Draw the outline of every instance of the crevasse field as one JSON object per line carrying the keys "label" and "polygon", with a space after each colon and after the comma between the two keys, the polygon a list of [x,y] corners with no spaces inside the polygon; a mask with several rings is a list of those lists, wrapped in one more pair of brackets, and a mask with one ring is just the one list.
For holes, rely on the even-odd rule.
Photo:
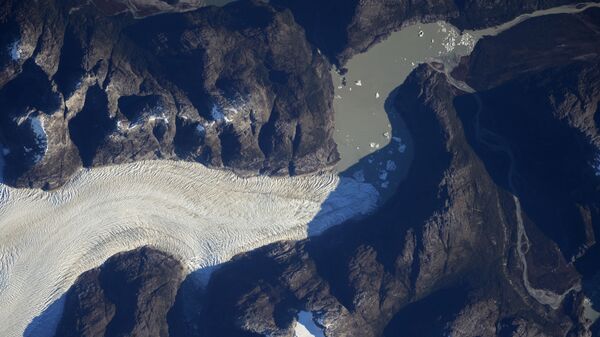
{"label": "crevasse field", "polygon": [[[53,334],[53,326],[60,313],[60,299],[81,273],[98,266],[116,253],[148,244],[182,259],[190,272],[222,263],[238,253],[283,239],[301,239],[373,209],[379,196],[372,185],[330,174],[280,178],[268,177],[240,178],[229,172],[209,169],[199,164],[169,161],[150,161],[84,170],[63,187],[51,192],[29,189],[13,189],[0,184],[0,304],[0,317],[8,318],[0,325],[0,336],[40,336]],[[46,310],[43,318],[34,319]]]}

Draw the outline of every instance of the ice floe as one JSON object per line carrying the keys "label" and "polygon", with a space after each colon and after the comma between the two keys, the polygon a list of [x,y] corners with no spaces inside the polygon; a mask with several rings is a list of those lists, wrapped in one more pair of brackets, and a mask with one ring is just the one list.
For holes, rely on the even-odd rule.
{"label": "ice floe", "polygon": [[386,163],[386,170],[389,171],[395,171],[397,169],[397,165],[396,164],[393,160],[388,160]]}
{"label": "ice floe", "polygon": [[466,47],[469,53],[474,47],[476,42],[476,38],[468,32],[461,34],[458,29],[451,25],[444,22],[438,22],[439,31],[448,34],[443,38],[442,45],[444,48],[446,53],[451,53],[457,46],[461,46]]}
{"label": "ice floe", "polygon": [[224,112],[217,104],[213,104],[213,106],[211,110],[211,116],[213,120],[218,121],[223,121],[225,120],[225,116]]}
{"label": "ice floe", "polygon": [[407,147],[406,144],[402,143],[402,139],[399,137],[392,137],[392,140],[398,143],[398,152],[403,153],[405,152]]}
{"label": "ice floe", "polygon": [[378,175],[380,180],[387,180],[388,174],[388,172],[386,170],[382,169],[383,170],[379,170],[379,175]]}
{"label": "ice floe", "polygon": [[600,177],[600,153],[598,153],[591,164],[591,165],[595,172],[595,175]]}

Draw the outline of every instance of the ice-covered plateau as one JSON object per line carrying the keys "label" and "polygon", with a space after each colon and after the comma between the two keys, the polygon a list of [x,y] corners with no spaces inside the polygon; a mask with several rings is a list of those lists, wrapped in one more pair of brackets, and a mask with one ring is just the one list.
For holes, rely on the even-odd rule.
{"label": "ice-covered plateau", "polygon": [[[236,254],[275,241],[308,237],[355,216],[369,212],[377,203],[378,193],[371,185],[330,174],[317,174],[294,177],[265,177],[241,178],[229,172],[209,169],[200,164],[170,161],[147,161],[83,170],[61,188],[50,192],[34,189],[14,189],[0,184],[0,304],[0,317],[11,318],[0,326],[0,336],[21,336],[36,318],[62,296],[80,274],[103,263],[107,258],[119,252],[148,245],[172,254],[183,262],[189,272],[216,265],[229,259]],[[50,335],[49,322],[37,322],[42,327]]]}

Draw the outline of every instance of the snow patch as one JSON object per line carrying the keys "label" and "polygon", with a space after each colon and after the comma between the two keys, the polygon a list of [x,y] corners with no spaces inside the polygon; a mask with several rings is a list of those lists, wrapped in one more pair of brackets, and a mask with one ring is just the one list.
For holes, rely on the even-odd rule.
{"label": "snow patch", "polygon": [[240,114],[247,113],[251,110],[249,106],[249,98],[238,97],[231,99],[226,100],[222,104],[214,103],[211,109],[211,116],[213,120],[219,123],[223,123],[223,122],[227,124],[232,123],[234,118]]}
{"label": "snow patch", "polygon": [[305,311],[300,311],[294,329],[294,337],[325,337],[322,327],[317,326],[314,318],[312,313]]}
{"label": "snow patch", "polygon": [[20,60],[23,51],[21,46],[21,42],[18,38],[8,46],[9,53],[12,60],[16,61]]}
{"label": "snow patch", "polygon": [[201,136],[205,135],[206,131],[205,127],[201,124],[198,124],[196,127],[196,129],[197,133]]}
{"label": "snow patch", "polygon": [[165,113],[165,110],[162,104],[158,103],[158,104],[154,106],[149,109],[144,109],[143,112],[143,116],[148,116],[148,121],[150,122],[161,121],[167,124],[169,122],[167,117]]}
{"label": "snow patch", "polygon": [[[44,128],[44,124],[42,119],[39,115],[35,117],[29,117],[30,124],[33,132],[34,132],[36,140],[37,147],[43,149],[43,153],[38,153],[34,158],[34,163],[41,161],[46,154],[48,149],[47,134]],[[30,151],[25,151],[28,152]]]}
{"label": "snow patch", "polygon": [[166,115],[164,106],[160,103],[159,103],[151,107],[146,107],[140,112],[140,116],[131,121],[121,120],[117,120],[116,123],[117,128],[122,131],[130,131],[135,129],[141,126],[147,122],[154,123],[158,121],[168,124],[169,122],[167,115]]}

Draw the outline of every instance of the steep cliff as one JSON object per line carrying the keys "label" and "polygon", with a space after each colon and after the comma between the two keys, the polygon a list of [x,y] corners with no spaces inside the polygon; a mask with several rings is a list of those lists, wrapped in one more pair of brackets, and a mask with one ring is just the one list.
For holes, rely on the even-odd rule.
{"label": "steep cliff", "polygon": [[184,276],[184,267],[175,259],[165,253],[146,247],[127,252],[121,253],[110,258],[100,267],[82,274],[67,294],[64,314],[57,331],[57,336],[169,336],[166,315],[175,300],[176,293]]}
{"label": "steep cliff", "polygon": [[223,7],[208,7],[185,13],[168,14],[136,20],[127,12],[109,16],[88,3],[47,1],[3,2],[2,7],[2,72],[0,76],[0,102],[6,108],[0,119],[0,142],[7,151],[5,181],[12,185],[51,188],[59,186],[78,168],[149,159],[176,158],[201,162],[212,167],[229,168],[241,174],[296,174],[312,172],[331,166],[339,159],[333,138],[333,89],[327,61],[306,41],[303,30],[288,11],[277,11],[262,2],[242,1]]}

